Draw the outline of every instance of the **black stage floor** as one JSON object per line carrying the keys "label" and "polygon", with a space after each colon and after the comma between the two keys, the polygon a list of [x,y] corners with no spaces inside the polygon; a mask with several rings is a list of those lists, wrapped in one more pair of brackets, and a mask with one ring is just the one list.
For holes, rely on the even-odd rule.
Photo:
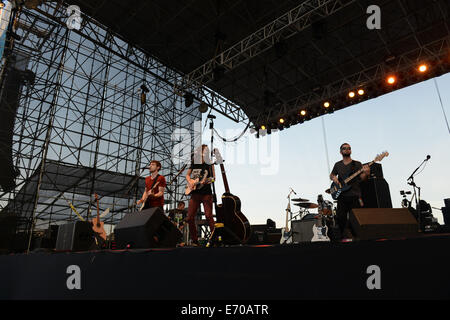
{"label": "black stage floor", "polygon": [[286,245],[260,246],[243,246],[212,248],[192,248],[186,247],[167,249],[96,251],[73,253],[39,253],[7,255],[0,256],[0,299],[30,299],[34,300],[49,299],[140,299],[163,300],[278,300],[317,299],[450,299],[450,261],[449,256],[450,234],[439,234],[396,240],[361,241],[346,243],[325,243],[321,242]]}

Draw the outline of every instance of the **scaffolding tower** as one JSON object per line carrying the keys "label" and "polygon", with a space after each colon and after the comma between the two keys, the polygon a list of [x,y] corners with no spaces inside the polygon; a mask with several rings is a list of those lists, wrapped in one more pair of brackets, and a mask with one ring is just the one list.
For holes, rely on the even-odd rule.
{"label": "scaffolding tower", "polygon": [[10,103],[7,111],[14,121],[10,150],[14,180],[11,186],[2,188],[0,195],[0,215],[17,217],[16,234],[25,233],[30,238],[30,230],[43,230],[55,225],[88,218],[98,212],[93,194],[99,194],[100,213],[110,210],[104,218],[105,224],[113,226],[126,214],[137,209],[133,205],[142,195],[150,161],[157,160],[163,165],[160,174],[165,175],[168,185],[165,196],[168,209],[176,206],[176,202],[185,200],[183,174],[172,180],[183,167],[186,159],[186,147],[190,150],[201,138],[195,124],[202,120],[198,108],[185,106],[182,96],[175,94],[174,84],[184,76],[162,64],[148,53],[131,44],[90,17],[83,15],[80,29],[71,28],[68,22],[67,8],[59,3],[51,2],[31,10],[24,7],[13,10],[10,26],[10,41],[3,58],[1,83],[2,97],[11,89],[7,86],[12,76],[19,74],[21,82],[15,106]]}

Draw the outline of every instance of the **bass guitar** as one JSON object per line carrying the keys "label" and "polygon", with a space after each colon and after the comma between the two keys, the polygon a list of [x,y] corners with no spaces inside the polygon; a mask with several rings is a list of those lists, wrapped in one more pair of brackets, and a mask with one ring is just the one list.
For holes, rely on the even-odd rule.
{"label": "bass guitar", "polygon": [[97,194],[95,192],[95,197],[97,204],[97,216],[91,221],[93,230],[99,236],[104,240],[106,241],[107,237],[106,233],[104,229],[104,222],[101,222],[100,220],[99,207],[99,199]]}
{"label": "bass guitar", "polygon": [[[350,189],[352,185],[349,185],[350,182],[357,177],[363,172],[363,168],[360,169],[348,177],[339,177],[339,185],[334,182],[332,183],[330,188],[326,192],[331,194],[332,198],[336,201],[342,193]],[[390,154],[386,151],[376,156],[374,160],[367,164],[369,167],[375,163],[380,161],[384,158],[388,156]]]}
{"label": "bass guitar", "polygon": [[[216,205],[216,214],[217,222],[224,224],[225,228],[231,231],[235,236],[237,242],[238,239],[241,244],[246,243],[250,237],[251,231],[250,223],[241,211],[241,200],[235,195],[231,194],[227,179],[222,157],[217,149],[214,149],[214,151],[216,162],[220,164],[221,171],[225,189],[225,192],[222,196],[222,204]],[[229,239],[225,242],[233,242],[233,239]]]}

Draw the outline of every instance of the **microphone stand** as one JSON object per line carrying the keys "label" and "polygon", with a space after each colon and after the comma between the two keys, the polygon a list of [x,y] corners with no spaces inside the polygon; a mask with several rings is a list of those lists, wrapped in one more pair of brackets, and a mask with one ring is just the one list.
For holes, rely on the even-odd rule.
{"label": "microphone stand", "polygon": [[[414,181],[414,175],[425,162],[429,160],[429,158],[427,158],[417,167],[407,180],[408,182],[409,180],[408,184],[412,186],[414,191],[414,196],[416,204],[416,209],[418,217],[419,232],[423,231],[422,230],[421,221],[421,217],[420,198],[421,188],[416,185]],[[416,194],[416,190],[417,188],[418,192]]]}

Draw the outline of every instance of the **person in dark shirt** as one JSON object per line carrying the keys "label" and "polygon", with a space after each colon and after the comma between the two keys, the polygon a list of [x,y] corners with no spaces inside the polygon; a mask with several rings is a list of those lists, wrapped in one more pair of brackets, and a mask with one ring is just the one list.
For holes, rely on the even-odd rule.
{"label": "person in dark shirt", "polygon": [[[190,235],[193,245],[198,245],[198,240],[197,227],[195,221],[195,217],[201,204],[203,204],[205,215],[209,225],[211,232],[214,230],[215,223],[213,217],[212,211],[213,201],[211,183],[215,178],[215,172],[209,157],[209,149],[207,145],[202,145],[201,148],[197,149],[192,160],[191,165],[187,172],[186,177],[187,182],[190,188],[195,189],[191,193],[191,197],[188,206],[188,215],[186,221],[188,222]],[[197,178],[199,182],[204,182],[195,186]]]}
{"label": "person in dark shirt", "polygon": [[184,227],[184,223],[187,215],[187,211],[185,208],[185,204],[183,201],[179,201],[177,207],[178,208],[170,210],[168,216],[171,221],[182,231]]}
{"label": "person in dark shirt", "polygon": [[164,203],[164,192],[166,185],[166,181],[163,175],[159,175],[159,171],[161,168],[161,163],[155,160],[150,163],[149,167],[150,175],[145,180],[146,187],[141,199],[137,202],[137,206],[145,202],[143,209],[147,209],[151,208],[156,207],[163,209]]}
{"label": "person in dark shirt", "polygon": [[335,164],[329,178],[335,183],[339,185],[348,177],[362,168],[363,172],[357,177],[350,181],[349,180],[350,189],[342,193],[341,194],[338,199],[336,214],[336,218],[341,234],[341,238],[352,238],[348,223],[348,215],[351,209],[363,207],[361,196],[360,181],[367,180],[370,174],[370,167],[366,165],[362,166],[361,162],[353,160],[351,157],[351,146],[347,143],[341,144],[340,151],[343,159]]}

